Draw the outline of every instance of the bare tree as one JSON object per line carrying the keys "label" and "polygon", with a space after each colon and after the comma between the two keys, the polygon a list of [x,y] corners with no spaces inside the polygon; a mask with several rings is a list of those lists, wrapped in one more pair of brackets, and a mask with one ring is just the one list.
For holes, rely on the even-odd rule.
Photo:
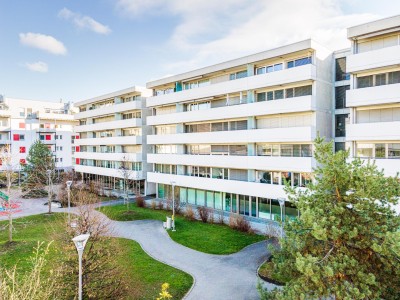
{"label": "bare tree", "polygon": [[129,184],[131,180],[133,174],[133,170],[131,168],[131,163],[129,160],[128,156],[125,155],[122,159],[120,163],[119,173],[123,179],[123,186],[124,192],[123,190],[124,196],[124,202],[127,206],[127,210],[129,210],[129,203],[128,194]]}
{"label": "bare tree", "polygon": [[8,219],[9,223],[8,225],[9,229],[9,233],[8,240],[11,244],[12,240],[13,230],[13,226],[12,222],[13,222],[12,216],[13,212],[13,201],[11,193],[11,185],[16,176],[13,167],[13,156],[11,152],[11,145],[7,145],[0,148],[0,160],[2,164],[4,173],[6,178],[6,195],[2,194],[0,198],[0,202],[1,206],[5,209],[6,214],[8,215]]}
{"label": "bare tree", "polygon": [[71,241],[73,237],[80,234],[89,233],[90,238],[85,249],[82,263],[83,271],[83,295],[85,299],[120,299],[125,292],[126,288],[121,271],[109,261],[119,256],[118,255],[119,248],[111,240],[112,231],[110,229],[110,221],[103,215],[95,210],[98,206],[98,196],[83,189],[76,189],[74,195],[77,206],[75,225],[72,229],[66,221],[66,230],[61,232],[55,232],[55,239],[65,246],[63,253],[66,262],[63,268],[63,275],[61,279],[65,287],[63,293],[66,299],[73,299],[76,295],[76,288],[78,272],[76,260],[76,252],[75,247]]}

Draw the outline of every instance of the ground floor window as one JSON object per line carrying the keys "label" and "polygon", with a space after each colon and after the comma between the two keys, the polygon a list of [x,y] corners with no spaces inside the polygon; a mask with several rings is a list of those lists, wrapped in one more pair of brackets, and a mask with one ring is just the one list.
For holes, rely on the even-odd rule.
{"label": "ground floor window", "polygon": [[[281,208],[278,200],[231,193],[222,192],[198,189],[182,187],[175,187],[175,197],[179,197],[181,203],[203,206],[223,211],[237,213],[248,216],[256,217],[269,220],[280,221],[281,219]],[[298,216],[298,210],[292,203],[286,202],[282,209],[282,215],[284,220],[293,219]],[[172,199],[172,185],[158,184],[158,197],[164,199]]]}

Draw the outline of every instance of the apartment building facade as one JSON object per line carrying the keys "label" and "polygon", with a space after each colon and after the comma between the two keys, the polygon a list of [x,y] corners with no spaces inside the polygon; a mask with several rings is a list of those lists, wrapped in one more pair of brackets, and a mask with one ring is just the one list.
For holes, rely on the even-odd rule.
{"label": "apartment building facade", "polygon": [[374,159],[378,168],[383,169],[386,175],[393,176],[400,171],[400,16],[391,17],[349,28],[347,33],[351,44],[350,52],[346,57],[346,70],[350,76],[350,88],[347,92],[347,104],[349,111],[349,123],[346,130],[346,141],[353,157],[359,157],[365,159]]}
{"label": "apartment building facade", "polygon": [[75,154],[75,171],[81,174],[83,180],[87,182],[94,181],[100,183],[105,190],[111,193],[124,191],[124,179],[130,179],[128,190],[137,191],[144,195],[155,193],[155,185],[147,182],[146,177],[148,166],[146,161],[147,147],[146,141],[150,128],[146,126],[146,119],[150,110],[146,108],[146,97],[151,95],[151,90],[136,86],[75,103],[79,111],[75,116],[79,124],[74,128],[77,135]]}
{"label": "apartment building facade", "polygon": [[[148,144],[153,146],[153,151],[147,155],[148,162],[153,164],[153,170],[148,173],[148,181],[157,184],[157,198],[172,198],[172,185],[181,203],[205,206],[216,209],[274,221],[280,218],[280,200],[285,199],[284,182],[289,181],[291,185],[303,188],[312,178],[312,170],[315,165],[312,142],[318,134],[331,140],[333,119],[332,106],[332,52],[311,40],[306,40],[297,43],[211,66],[147,83],[147,88],[153,89],[153,96],[147,99],[147,107],[152,108],[152,116],[147,117],[147,124],[152,126],[153,132],[147,138]],[[282,211],[288,217],[297,217],[297,210],[286,200]]]}
{"label": "apartment building facade", "polygon": [[64,171],[71,170],[73,165],[72,159],[73,151],[73,142],[74,138],[73,129],[76,121],[74,119],[74,109],[71,103],[62,103],[11,98],[0,96],[0,146],[11,145],[11,150],[13,154],[13,168],[18,171],[22,169],[24,165],[30,148],[35,141],[40,140],[49,148],[54,157],[56,169],[60,171]]}

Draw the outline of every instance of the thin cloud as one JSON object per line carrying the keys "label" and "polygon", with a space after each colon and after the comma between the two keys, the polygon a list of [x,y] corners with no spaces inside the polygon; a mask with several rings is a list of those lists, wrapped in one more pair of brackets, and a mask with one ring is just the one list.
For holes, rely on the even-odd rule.
{"label": "thin cloud", "polygon": [[48,66],[45,62],[39,61],[32,63],[25,63],[24,66],[29,70],[34,72],[47,73],[48,71]]}
{"label": "thin cloud", "polygon": [[[127,16],[136,17],[140,14],[145,15],[164,14],[173,16],[180,21],[173,30],[164,48],[172,52],[179,53],[180,60],[176,62],[168,62],[164,67],[164,73],[176,73],[257,52],[310,38],[333,50],[341,49],[351,46],[345,35],[347,27],[377,19],[382,16],[367,13],[357,14],[344,13],[341,8],[342,0],[306,0],[302,1],[284,0],[271,0],[265,1],[243,0],[209,1],[188,0],[184,1],[172,0],[167,1],[155,0],[119,0],[115,7]],[[189,57],[183,61],[181,57]]]}
{"label": "thin cloud", "polygon": [[30,32],[26,33],[20,33],[19,35],[20,43],[25,46],[31,47],[43,50],[50,53],[57,55],[65,55],[67,52],[67,50],[63,43],[51,36],[38,33],[33,33]]}
{"label": "thin cloud", "polygon": [[107,26],[100,23],[92,18],[88,16],[84,16],[78,13],[73,12],[66,8],[63,8],[63,9],[59,11],[58,16],[59,18],[67,20],[72,22],[76,27],[80,28],[87,29],[96,33],[101,34],[107,35],[111,33],[111,29]]}

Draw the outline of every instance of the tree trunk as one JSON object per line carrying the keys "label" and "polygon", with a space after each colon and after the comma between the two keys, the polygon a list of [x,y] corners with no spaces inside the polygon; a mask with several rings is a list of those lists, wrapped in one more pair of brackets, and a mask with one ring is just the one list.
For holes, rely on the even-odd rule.
{"label": "tree trunk", "polygon": [[8,201],[8,208],[9,226],[9,234],[8,241],[11,243],[13,241],[12,232],[13,228],[12,221],[12,213],[11,208],[12,210],[11,201],[11,175],[9,172],[11,171],[8,171],[7,176],[7,193],[9,198]]}

